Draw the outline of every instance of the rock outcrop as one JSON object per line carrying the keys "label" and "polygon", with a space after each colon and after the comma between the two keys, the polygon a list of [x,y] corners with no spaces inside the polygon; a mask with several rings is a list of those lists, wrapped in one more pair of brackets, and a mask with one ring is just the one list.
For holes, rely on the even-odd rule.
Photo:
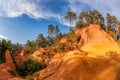
{"label": "rock outcrop", "polygon": [[39,48],[39,49],[35,51],[32,55],[35,60],[40,63],[44,63],[43,62],[47,65],[49,64],[49,58],[47,53],[47,49],[45,48]]}
{"label": "rock outcrop", "polygon": [[6,80],[16,77],[10,73],[9,70],[11,69],[15,69],[15,65],[14,64],[10,53],[9,50],[6,50],[5,54],[5,58],[6,62],[1,64],[0,65],[0,80]]}
{"label": "rock outcrop", "polygon": [[5,58],[6,62],[4,63],[8,66],[7,67],[11,68],[15,68],[15,65],[12,58],[9,50],[6,50],[5,54]]}
{"label": "rock outcrop", "polygon": [[14,60],[17,66],[23,64],[24,62],[27,58],[27,57],[31,55],[30,51],[28,50],[24,50],[20,51],[15,51],[13,55]]}
{"label": "rock outcrop", "polygon": [[80,46],[81,44],[81,48],[79,48],[85,52],[92,53],[97,56],[105,55],[107,53],[105,52],[114,51],[120,53],[120,48],[119,46],[111,36],[104,31],[105,30],[100,29],[100,26],[98,25],[91,25],[85,28],[76,30],[75,32],[76,36],[77,34],[81,39],[79,43]]}
{"label": "rock outcrop", "polygon": [[120,71],[120,60],[116,58],[112,59],[114,58],[104,57],[84,57],[79,54],[81,53],[74,52],[70,52],[68,53],[62,58],[55,62],[50,64],[47,68],[37,73],[41,74],[40,75],[40,76],[39,80],[120,80],[120,75],[119,77]]}

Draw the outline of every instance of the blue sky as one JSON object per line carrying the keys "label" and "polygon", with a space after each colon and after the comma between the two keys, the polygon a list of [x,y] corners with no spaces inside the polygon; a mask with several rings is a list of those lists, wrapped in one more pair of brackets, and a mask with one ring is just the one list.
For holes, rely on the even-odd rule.
{"label": "blue sky", "polygon": [[28,40],[32,40],[36,39],[37,35],[41,33],[43,33],[46,37],[47,35],[47,28],[49,24],[58,25],[62,33],[68,32],[69,28],[69,23],[68,21],[64,19],[65,13],[69,11],[73,11],[77,13],[82,12],[80,11],[85,11],[97,9],[105,18],[106,13],[109,13],[113,15],[117,16],[117,18],[120,18],[120,8],[119,10],[120,1],[118,0],[0,0],[0,38],[2,38],[10,40],[14,43],[18,42],[23,44]]}

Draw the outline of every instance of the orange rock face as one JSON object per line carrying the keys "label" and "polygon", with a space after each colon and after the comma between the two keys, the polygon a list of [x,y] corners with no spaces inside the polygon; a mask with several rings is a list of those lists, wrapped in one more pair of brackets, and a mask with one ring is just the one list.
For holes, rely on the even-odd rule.
{"label": "orange rock face", "polygon": [[6,62],[1,64],[0,65],[0,80],[7,80],[11,78],[14,78],[15,76],[8,72],[8,70],[13,69],[15,69],[15,65],[14,64],[10,53],[9,50],[6,50],[5,54],[5,58]]}
{"label": "orange rock face", "polygon": [[30,54],[31,54],[29,50],[23,50],[21,51],[16,51],[13,55],[16,65],[21,65],[23,62],[24,64],[24,62]]}
{"label": "orange rock face", "polygon": [[[15,77],[16,76],[14,76],[7,71],[7,70],[0,67],[0,80],[8,80]],[[4,67],[5,67],[5,66],[4,65]]]}
{"label": "orange rock face", "polygon": [[10,68],[15,68],[15,66],[13,62],[13,60],[9,51],[10,50],[6,50],[5,55],[5,60],[6,60],[5,64]]}
{"label": "orange rock face", "polygon": [[108,34],[103,30],[100,29],[100,26],[96,25],[90,25],[89,27],[81,29],[76,30],[75,33],[77,35],[80,37],[81,37],[81,41],[79,43],[83,42],[84,46],[85,45],[88,43],[95,44],[93,43],[98,43],[102,41],[107,42],[114,42],[115,44],[115,40]]}
{"label": "orange rock face", "polygon": [[47,55],[47,49],[45,48],[39,48],[39,49],[35,51],[32,55],[35,60],[40,63],[43,63],[43,60],[45,60],[44,64],[45,62],[45,64],[49,64],[49,57]]}
{"label": "orange rock face", "polygon": [[105,30],[100,29],[100,26],[98,25],[91,25],[86,28],[76,30],[75,33],[77,35],[80,37],[81,37],[81,39],[79,43],[81,46],[81,50],[85,51],[86,52],[92,53],[96,55],[103,55],[107,52],[111,51],[115,51],[119,53],[120,53],[120,47],[119,46],[111,36],[104,31]]}
{"label": "orange rock face", "polygon": [[66,55],[62,58],[57,61],[52,63],[45,69],[39,72],[40,76],[39,80],[119,80],[120,78],[119,74],[120,70],[120,62],[118,60],[109,58],[107,57],[83,57],[80,55],[75,53],[73,54],[69,54],[68,52],[68,55]]}

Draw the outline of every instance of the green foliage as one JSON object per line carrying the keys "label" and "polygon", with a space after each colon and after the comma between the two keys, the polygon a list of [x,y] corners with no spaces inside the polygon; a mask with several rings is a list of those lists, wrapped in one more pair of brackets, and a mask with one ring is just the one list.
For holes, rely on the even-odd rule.
{"label": "green foliage", "polygon": [[25,80],[33,80],[35,79],[31,76],[27,76],[26,75]]}
{"label": "green foliage", "polygon": [[120,32],[120,21],[118,21],[117,24],[118,27],[117,32]]}
{"label": "green foliage", "polygon": [[46,37],[48,46],[50,46],[54,44],[59,40],[60,40],[60,39],[62,36],[61,32],[60,34],[60,30],[58,26],[59,25],[53,26],[54,25],[49,25],[48,28],[48,35],[47,39]]}
{"label": "green foliage", "polygon": [[65,20],[66,19],[70,20],[70,27],[73,23],[74,22],[72,21],[77,19],[78,21],[75,23],[75,28],[77,29],[85,27],[89,25],[90,24],[96,24],[101,26],[101,29],[105,30],[108,34],[109,33],[116,41],[116,37],[119,36],[120,36],[120,21],[118,21],[118,19],[114,16],[112,16],[108,13],[106,16],[106,23],[107,21],[106,26],[104,20],[105,22],[105,20],[101,14],[96,10],[89,10],[91,11],[81,12],[79,13],[78,18],[78,20],[77,17],[77,15],[73,12],[67,12],[65,16]]}
{"label": "green foliage", "polygon": [[35,72],[44,68],[45,68],[45,64],[40,64],[33,60],[33,59],[30,58],[26,60],[22,65],[18,66],[17,67],[17,71],[20,75],[24,77],[24,76],[31,75]]}
{"label": "green foliage", "polygon": [[74,30],[70,30],[68,34],[67,35],[67,41],[71,43],[75,42],[73,43],[78,42],[78,39],[79,41],[77,34],[76,36]]}
{"label": "green foliage", "polygon": [[0,40],[0,63],[6,62],[5,61],[5,51],[8,50],[12,53],[16,50],[20,50],[24,48],[18,43],[16,44],[12,44],[11,41],[6,40],[2,39],[4,40]]}
{"label": "green foliage", "polygon": [[39,34],[36,40],[36,44],[37,42],[36,46],[37,44],[38,48],[35,49],[38,49],[40,47],[46,47],[46,40],[44,36],[42,35],[44,34]]}
{"label": "green foliage", "polygon": [[32,41],[28,40],[25,46],[25,49],[30,50],[32,53],[36,50],[35,41]]}
{"label": "green foliage", "polygon": [[39,34],[36,40],[35,41],[31,41],[29,40],[26,42],[25,49],[30,50],[32,54],[35,50],[36,50],[42,47],[43,48],[49,48],[50,46],[54,46],[55,45],[59,42],[62,37],[62,33],[61,35],[60,30],[58,26],[59,25],[53,26],[51,23],[48,27],[48,36],[46,37],[43,36],[43,34]]}
{"label": "green foliage", "polygon": [[56,37],[59,36],[60,32],[60,30],[57,24],[54,28],[55,28],[55,32],[54,30],[55,34]]}
{"label": "green foliage", "polygon": [[91,24],[99,24],[102,28],[104,25],[104,19],[100,13],[96,10],[90,11],[92,10],[85,12],[81,12],[79,15],[79,20],[83,23],[88,25]]}
{"label": "green foliage", "polygon": [[[119,32],[119,22],[115,16],[112,16],[108,13],[107,12],[106,18],[107,22],[106,31],[107,32],[116,40],[116,32]],[[118,30],[117,28],[118,26]]]}
{"label": "green foliage", "polygon": [[5,61],[5,51],[8,49],[10,49],[11,43],[10,41],[7,41],[3,39],[3,40],[0,41],[0,63],[6,62]]}
{"label": "green foliage", "polygon": [[7,71],[9,72],[13,75],[16,75],[17,73],[15,69],[12,68]]}
{"label": "green foliage", "polygon": [[75,34],[74,30],[71,29],[67,35],[66,36],[66,42],[64,44],[65,51],[72,50],[75,48],[76,48],[76,45],[77,47],[79,40],[80,42],[80,37],[79,37],[76,35]]}
{"label": "green foliage", "polygon": [[76,20],[77,18],[76,13],[74,12],[67,12],[65,16],[65,19],[68,19],[70,22],[70,29],[73,25],[73,20]]}
{"label": "green foliage", "polygon": [[50,24],[48,27],[48,36],[51,36],[51,38],[54,34],[54,26]]}
{"label": "green foliage", "polygon": [[58,43],[57,46],[57,52],[59,52],[59,53],[64,51],[64,44],[60,43]]}
{"label": "green foliage", "polygon": [[76,22],[75,27],[76,29],[83,28],[87,25],[82,21],[81,22],[80,20]]}
{"label": "green foliage", "polygon": [[107,31],[109,31],[117,26],[118,21],[116,17],[115,16],[111,16],[108,12],[106,16],[107,24]]}

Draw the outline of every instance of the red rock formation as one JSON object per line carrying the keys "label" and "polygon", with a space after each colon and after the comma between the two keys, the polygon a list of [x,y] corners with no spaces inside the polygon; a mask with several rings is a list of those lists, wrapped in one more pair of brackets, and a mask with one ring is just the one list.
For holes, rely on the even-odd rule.
{"label": "red rock formation", "polygon": [[6,50],[5,54],[5,58],[6,62],[1,64],[0,65],[0,80],[8,80],[12,78],[13,78],[17,77],[13,75],[8,71],[11,69],[15,69],[15,65],[14,64],[10,53],[9,50]]}
{"label": "red rock formation", "polygon": [[16,51],[13,55],[14,59],[16,63],[16,65],[21,65],[31,53],[30,52],[29,50],[24,50],[20,51]]}
{"label": "red rock formation", "polygon": [[5,58],[6,62],[4,63],[8,66],[7,67],[11,68],[15,68],[15,66],[13,62],[13,59],[12,58],[9,50],[6,50],[5,54]]}

